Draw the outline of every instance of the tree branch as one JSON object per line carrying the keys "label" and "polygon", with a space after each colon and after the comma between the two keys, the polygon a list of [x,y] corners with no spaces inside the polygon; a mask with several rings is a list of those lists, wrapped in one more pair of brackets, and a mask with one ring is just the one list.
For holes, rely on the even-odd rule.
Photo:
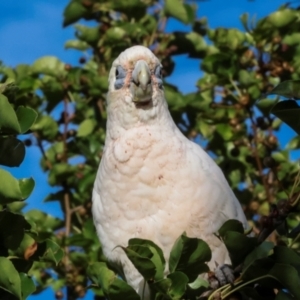
{"label": "tree branch", "polygon": [[257,132],[257,128],[256,124],[253,119],[252,111],[249,109],[248,109],[250,121],[252,126],[254,143],[254,147],[251,147],[257,166],[259,174],[262,180],[262,182],[266,191],[266,197],[269,203],[272,203],[273,199],[272,195],[270,192],[269,185],[266,178],[263,173],[263,168],[261,160],[257,150],[258,144]]}

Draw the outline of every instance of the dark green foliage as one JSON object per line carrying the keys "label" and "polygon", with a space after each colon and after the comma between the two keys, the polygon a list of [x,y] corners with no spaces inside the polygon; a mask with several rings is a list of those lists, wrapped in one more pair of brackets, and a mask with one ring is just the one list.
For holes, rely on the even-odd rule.
{"label": "dark green foliage", "polygon": [[[53,241],[49,239],[42,242],[40,238],[34,230],[35,224],[27,221],[25,217],[21,214],[18,208],[18,201],[22,201],[29,197],[34,188],[35,184],[34,180],[30,178],[15,179],[7,170],[0,169],[0,203],[1,207],[0,214],[0,264],[1,268],[0,283],[0,299],[25,299],[37,289],[31,277],[27,274],[30,270],[34,261],[45,261],[57,263],[63,258],[63,252],[59,246]],[[16,134],[25,133],[32,127],[38,114],[33,109],[22,106],[15,108],[9,100],[4,94],[0,94],[0,112],[1,116],[0,121],[0,164],[11,167],[19,166],[23,161],[25,154],[25,144],[16,138]],[[4,93],[11,88],[11,85],[1,84],[0,90]]]}
{"label": "dark green foliage", "polygon": [[[207,284],[204,280],[200,281],[197,280],[197,275],[202,274],[208,271],[208,266],[205,264],[211,259],[211,252],[207,244],[203,241],[199,239],[191,239],[184,234],[177,239],[170,253],[168,276],[164,276],[165,270],[165,261],[161,249],[151,241],[136,238],[129,240],[129,246],[123,249],[130,260],[147,281],[152,292],[153,299],[179,299],[187,293],[193,290],[198,290],[202,287],[206,288]],[[112,289],[111,284],[119,281],[114,273],[103,263],[95,263],[90,266],[88,270],[88,275],[95,284],[102,288],[105,294],[110,299],[115,299],[116,289]],[[130,287],[123,281],[123,287],[118,292],[118,298],[122,297],[128,293],[128,298]],[[136,293],[132,290],[128,299],[136,299]]]}

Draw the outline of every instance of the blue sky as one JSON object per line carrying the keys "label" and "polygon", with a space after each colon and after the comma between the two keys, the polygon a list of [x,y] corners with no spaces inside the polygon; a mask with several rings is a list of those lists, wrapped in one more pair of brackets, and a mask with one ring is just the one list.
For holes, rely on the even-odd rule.
{"label": "blue sky", "polygon": [[[69,1],[65,0],[31,0],[29,1],[0,1],[0,58],[6,65],[15,66],[21,63],[31,63],[41,56],[50,55],[58,56],[61,60],[71,64],[77,64],[80,52],[72,50],[64,50],[63,44],[66,40],[75,38],[73,26],[62,29],[62,11]],[[229,1],[219,0],[210,0],[206,1],[198,1],[198,15],[207,17],[211,28],[221,27],[233,27],[243,29],[238,16],[247,11],[251,16],[256,15],[258,19],[267,15],[286,2],[281,0],[233,0]],[[16,177],[20,178],[33,176],[36,181],[36,187],[32,195],[27,201],[28,205],[26,209],[38,208],[58,217],[62,216],[58,204],[53,202],[43,203],[43,199],[53,190],[47,184],[47,176],[40,171],[40,151],[35,147],[29,147],[27,151],[26,157],[20,168],[11,170]],[[199,61],[180,56],[176,58],[176,67],[175,71],[168,81],[178,86],[180,90],[187,93],[195,90],[195,84],[201,74],[199,68]],[[280,136],[281,143],[285,144],[294,134],[292,130],[286,127]],[[167,26],[167,30],[189,30],[176,21],[172,19]],[[28,298],[31,300],[40,299],[54,299],[52,291],[47,291],[37,296]],[[90,294],[86,299],[92,299]]]}

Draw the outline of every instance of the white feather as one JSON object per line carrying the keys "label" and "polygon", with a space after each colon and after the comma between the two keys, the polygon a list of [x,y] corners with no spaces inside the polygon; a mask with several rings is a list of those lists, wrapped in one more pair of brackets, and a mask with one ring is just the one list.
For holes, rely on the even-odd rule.
{"label": "white feather", "polygon": [[[239,203],[229,186],[221,170],[205,151],[198,145],[187,139],[179,130],[172,119],[168,110],[163,91],[158,88],[154,78],[152,100],[153,106],[148,109],[137,108],[133,102],[129,89],[131,72],[137,60],[144,59],[148,64],[151,71],[160,63],[151,51],[141,46],[136,46],[125,50],[114,62],[109,76],[110,88],[108,95],[108,110],[107,133],[104,151],[95,182],[93,194],[93,216],[98,235],[102,244],[104,253],[108,259],[120,265],[123,269],[127,280],[137,291],[142,286],[142,278],[120,248],[114,248],[118,245],[127,246],[129,238],[137,237],[151,240],[161,247],[167,261],[172,247],[176,239],[185,231],[189,237],[196,237],[201,238],[209,244],[213,253],[210,268],[215,269],[215,261],[219,264],[230,263],[228,254],[223,244],[214,234],[227,219],[239,219],[246,227],[246,219]],[[115,69],[118,64],[128,71],[124,87],[119,90],[114,90],[114,83]]]}

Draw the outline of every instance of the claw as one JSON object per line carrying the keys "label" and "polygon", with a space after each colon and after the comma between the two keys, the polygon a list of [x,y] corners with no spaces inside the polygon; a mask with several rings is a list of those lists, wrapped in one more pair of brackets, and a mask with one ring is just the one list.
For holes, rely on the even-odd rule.
{"label": "claw", "polygon": [[234,272],[230,265],[224,264],[225,265],[218,266],[215,270],[215,276],[219,282],[220,286],[223,286],[229,283],[233,284],[234,280],[235,282],[235,277]]}

